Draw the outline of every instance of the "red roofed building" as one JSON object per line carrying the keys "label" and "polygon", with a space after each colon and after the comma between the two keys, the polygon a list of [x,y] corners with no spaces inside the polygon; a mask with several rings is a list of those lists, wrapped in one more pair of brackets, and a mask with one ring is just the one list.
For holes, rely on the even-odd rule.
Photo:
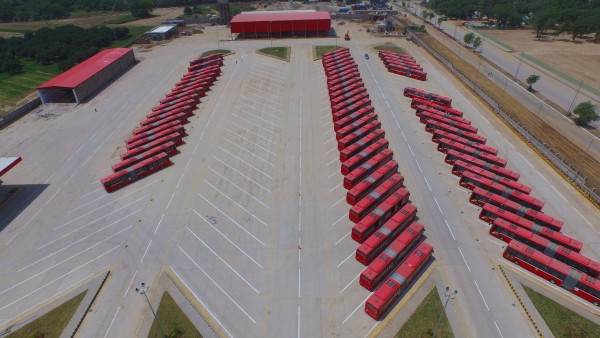
{"label": "red roofed building", "polygon": [[264,11],[244,12],[235,16],[231,20],[230,25],[231,33],[239,34],[242,36],[252,36],[254,37],[274,35],[279,37],[293,35],[299,35],[303,36],[325,34],[331,30],[331,17],[328,12],[306,11]]}
{"label": "red roofed building", "polygon": [[48,81],[37,88],[40,97],[43,103],[58,102],[72,102],[81,103],[92,94],[96,92],[133,65],[135,61],[133,50],[129,48],[114,48],[104,50]]}

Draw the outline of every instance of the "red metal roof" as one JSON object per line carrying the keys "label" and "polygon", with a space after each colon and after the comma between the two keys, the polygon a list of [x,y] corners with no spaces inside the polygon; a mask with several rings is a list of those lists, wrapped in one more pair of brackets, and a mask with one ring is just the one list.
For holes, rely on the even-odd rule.
{"label": "red metal roof", "polygon": [[237,15],[232,18],[231,23],[259,22],[278,21],[285,21],[308,20],[321,20],[325,19],[330,20],[331,18],[329,12],[275,12],[271,13],[242,13]]}
{"label": "red metal roof", "polygon": [[4,157],[0,158],[0,176],[4,175],[7,172],[17,164],[21,161],[21,157]]}
{"label": "red metal roof", "polygon": [[53,78],[47,82],[37,87],[38,89],[55,87],[68,88],[72,89],[78,86],[94,75],[102,70],[118,59],[130,52],[131,48],[113,48],[101,51],[93,56],[84,61],[59,75]]}

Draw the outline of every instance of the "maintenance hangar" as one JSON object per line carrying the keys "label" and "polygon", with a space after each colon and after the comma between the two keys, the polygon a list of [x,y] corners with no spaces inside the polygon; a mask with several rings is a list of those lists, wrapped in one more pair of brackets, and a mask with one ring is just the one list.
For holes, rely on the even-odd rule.
{"label": "maintenance hangar", "polygon": [[327,12],[319,12],[312,10],[300,10],[296,11],[264,11],[244,12],[233,17],[230,23],[231,34],[238,34],[242,37],[259,37],[274,36],[278,37],[291,36],[310,36],[327,35],[331,28],[331,15]]}
{"label": "maintenance hangar", "polygon": [[73,102],[80,103],[131,67],[135,62],[133,50],[129,48],[114,48],[104,50],[48,81],[37,88],[38,94],[43,103],[62,102]]}

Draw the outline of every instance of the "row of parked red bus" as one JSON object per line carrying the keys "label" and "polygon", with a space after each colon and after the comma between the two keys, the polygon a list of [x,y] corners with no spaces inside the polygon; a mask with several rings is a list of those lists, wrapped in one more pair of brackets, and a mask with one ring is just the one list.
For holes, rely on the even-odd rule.
{"label": "row of parked red bus", "polygon": [[340,153],[341,171],[344,176],[343,186],[348,189],[346,201],[352,206],[349,211],[349,219],[355,223],[351,231],[351,237],[361,245],[356,249],[355,259],[366,266],[359,283],[369,291],[374,291],[365,308],[366,313],[379,320],[393,305],[431,260],[433,248],[424,242],[424,226],[417,221],[417,208],[409,202],[410,192],[403,187],[404,179],[398,171],[398,164],[393,159],[393,153],[389,148],[389,143],[373,108],[368,94],[360,76],[357,65],[347,49],[339,49],[334,52],[326,53],[322,60],[327,79],[332,111],[332,116]]}
{"label": "row of parked red bus", "polygon": [[426,81],[427,73],[423,71],[423,69],[415,60],[411,55],[405,54],[396,53],[389,51],[379,51],[379,56],[382,61],[389,72],[404,76],[423,81]]}
{"label": "row of parked red bus", "polygon": [[503,254],[505,258],[543,278],[598,306],[600,302],[600,263],[580,253],[583,247],[583,243],[561,232],[564,222],[541,212],[544,202],[530,195],[531,187],[518,182],[519,174],[506,168],[506,161],[497,156],[498,150],[485,144],[486,138],[477,135],[477,129],[472,126],[469,120],[464,119],[462,112],[450,107],[451,99],[447,98],[415,88],[405,88],[405,95],[412,98],[411,107],[415,109],[422,123],[426,123],[426,130],[433,133],[432,140],[438,144],[438,150],[446,154],[446,162],[452,165],[452,173],[460,177],[459,184],[471,190],[469,201],[481,207],[479,218],[491,225],[489,233],[509,244]]}
{"label": "row of parked red bus", "polygon": [[223,63],[223,54],[218,53],[191,61],[188,71],[165,98],[160,101],[133,132],[132,136],[125,141],[127,151],[120,155],[122,161],[112,166],[113,173],[102,179],[101,182],[107,192],[112,192],[150,174],[170,165],[170,157],[177,153],[177,147],[183,143],[183,137],[186,135],[184,125],[196,109],[201,97],[205,96],[220,74]]}

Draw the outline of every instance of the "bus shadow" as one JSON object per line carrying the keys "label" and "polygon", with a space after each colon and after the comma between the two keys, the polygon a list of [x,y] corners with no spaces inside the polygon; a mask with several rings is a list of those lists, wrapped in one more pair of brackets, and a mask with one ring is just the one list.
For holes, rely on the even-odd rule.
{"label": "bus shadow", "polygon": [[26,184],[24,185],[0,185],[0,231],[2,231],[30,205],[50,184]]}

